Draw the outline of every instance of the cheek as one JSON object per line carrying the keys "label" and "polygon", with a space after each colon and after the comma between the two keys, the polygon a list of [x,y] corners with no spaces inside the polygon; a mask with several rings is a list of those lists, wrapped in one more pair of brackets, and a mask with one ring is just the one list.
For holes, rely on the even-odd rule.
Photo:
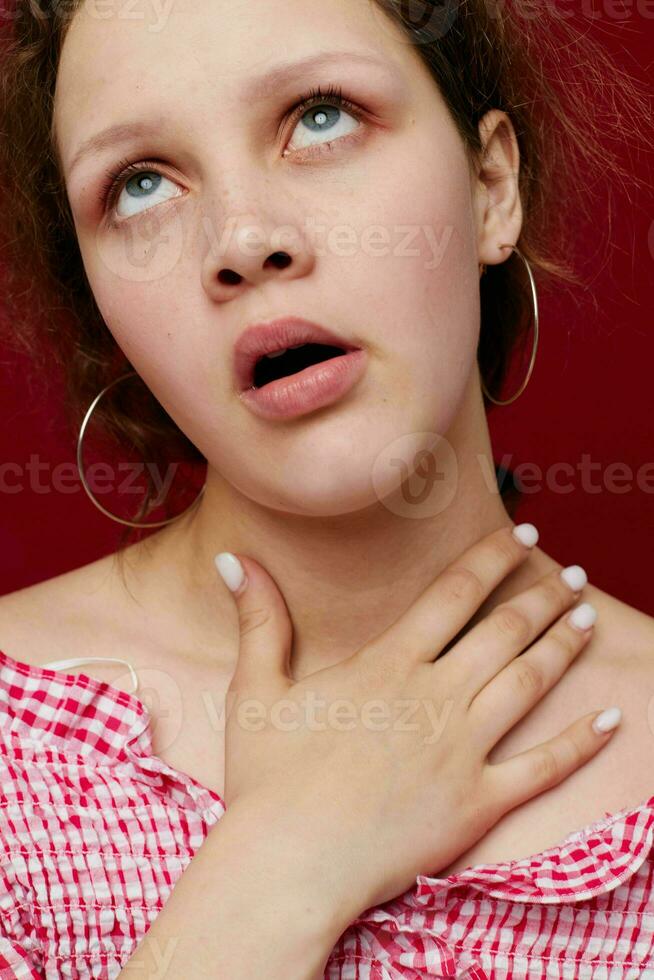
{"label": "cheek", "polygon": [[[189,247],[179,256],[172,232],[173,251],[159,250],[160,264],[142,264],[138,243],[112,233],[102,250],[88,248],[87,273],[104,320],[122,350],[181,430],[225,476],[251,498],[291,508],[307,494],[314,507],[322,500],[327,512],[342,500],[344,510],[371,502],[368,477],[386,446],[407,432],[447,433],[460,407],[478,344],[479,300],[474,224],[467,165],[460,143],[423,129],[412,141],[399,140],[397,150],[375,157],[344,205],[335,206],[330,217],[354,230],[358,246],[340,251],[333,241],[318,258],[313,277],[295,279],[291,308],[324,309],[324,317],[361,335],[372,350],[371,368],[355,412],[330,415],[298,431],[287,441],[266,439],[266,430],[233,402],[224,360],[227,351],[216,335],[217,316],[207,315],[206,299],[199,285],[201,255]],[[358,460],[344,481],[341,463],[345,457]],[[293,488],[287,488],[285,474],[293,473]]]}
{"label": "cheek", "polygon": [[175,201],[148,208],[116,228],[107,226],[105,222],[83,221],[77,226],[83,260],[89,275],[113,283],[113,289],[118,291],[132,287],[157,287],[166,292],[180,274],[179,268],[188,249],[186,245],[187,233],[181,209],[175,209]]}
{"label": "cheek", "polygon": [[[207,404],[202,352],[210,349],[210,338],[199,314],[194,314],[183,291],[182,277],[171,275],[154,284],[118,282],[114,276],[103,275],[101,270],[95,270],[95,275],[90,281],[96,301],[108,330],[126,357],[161,404],[188,436],[191,421],[197,427],[201,406]],[[212,425],[210,417],[201,420],[205,427]]]}
{"label": "cheek", "polygon": [[167,384],[166,378],[185,377],[192,382],[193,352],[198,350],[197,344],[188,344],[189,331],[195,330],[194,340],[203,344],[207,339],[197,335],[201,320],[189,312],[189,285],[192,273],[188,266],[188,229],[184,227],[181,216],[170,210],[159,216],[153,208],[119,230],[99,226],[90,231],[84,224],[78,225],[78,240],[86,274],[104,323],[125,355],[158,397],[158,385]]}
{"label": "cheek", "polygon": [[387,186],[379,218],[390,244],[383,255],[361,256],[359,269],[352,272],[351,295],[358,297],[357,307],[365,317],[364,333],[377,339],[383,364],[384,398],[380,408],[388,408],[388,425],[399,423],[398,414],[405,413],[404,424],[444,433],[450,426],[459,408],[476,355],[479,335],[480,305],[474,218],[467,163],[460,143],[453,141],[437,149],[432,140],[413,144],[403,168],[397,160],[393,173],[405,173],[405,178]]}

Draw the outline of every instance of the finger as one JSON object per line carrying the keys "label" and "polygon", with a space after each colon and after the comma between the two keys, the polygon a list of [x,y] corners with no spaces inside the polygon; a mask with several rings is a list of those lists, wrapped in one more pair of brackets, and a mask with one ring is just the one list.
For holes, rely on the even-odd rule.
{"label": "finger", "polygon": [[[468,689],[471,699],[476,696],[521,653],[548,627],[568,610],[576,600],[587,583],[587,575],[579,566],[572,566],[573,571],[566,569],[549,573],[529,588],[497,606],[459,641],[456,651],[456,658],[463,664],[470,679]],[[573,582],[573,589],[567,579]]]}
{"label": "finger", "polygon": [[290,679],[290,656],[292,640],[292,625],[286,604],[279,590],[271,577],[260,564],[253,559],[222,552],[215,559],[216,568],[229,589],[237,607],[239,624],[239,654],[235,671],[230,685],[232,690],[247,691],[252,694],[257,690],[270,692],[273,685],[286,690]]}
{"label": "finger", "polygon": [[593,712],[582,717],[557,736],[500,763],[488,765],[484,774],[489,780],[491,805],[499,807],[502,815],[529,799],[558,784],[590,760],[610,739],[615,729],[597,733],[591,723],[602,714],[608,715],[610,722],[617,724],[620,720],[620,710],[613,708],[605,712]]}
{"label": "finger", "polygon": [[514,536],[512,527],[504,527],[491,533],[469,548],[445,568],[406,611],[368,646],[374,652],[399,653],[404,658],[409,658],[415,662],[432,662],[442,649],[468,622],[473,614],[487,597],[508,574],[525,560],[538,538],[538,533],[532,525],[521,525],[532,533],[530,545],[524,544]]}
{"label": "finger", "polygon": [[[532,647],[502,670],[475,696],[469,706],[469,710],[473,715],[475,730],[488,750],[494,745],[522,718],[527,714],[560,679],[587,644],[593,634],[594,619],[585,629],[576,628],[566,615],[547,631]],[[583,603],[584,608],[596,616],[596,610],[588,603]]]}

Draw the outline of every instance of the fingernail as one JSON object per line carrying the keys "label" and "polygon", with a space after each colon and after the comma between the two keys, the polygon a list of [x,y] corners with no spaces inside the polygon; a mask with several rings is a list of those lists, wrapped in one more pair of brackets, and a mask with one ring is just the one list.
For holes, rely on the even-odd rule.
{"label": "fingernail", "polygon": [[620,724],[622,717],[622,713],[619,707],[615,706],[605,710],[595,718],[592,724],[593,730],[599,734],[613,730]]}
{"label": "fingernail", "polygon": [[524,523],[514,527],[512,532],[515,538],[528,548],[533,548],[539,540],[539,532],[533,524],[529,523]]}
{"label": "fingernail", "polygon": [[576,628],[582,630],[587,630],[595,623],[598,613],[594,606],[586,602],[573,609],[568,618],[571,624]]}
{"label": "fingernail", "polygon": [[568,585],[573,592],[580,592],[586,586],[588,579],[585,571],[580,565],[574,565],[563,569],[560,574],[561,579]]}
{"label": "fingernail", "polygon": [[214,560],[217,570],[227,587],[233,592],[237,591],[245,580],[245,572],[241,563],[236,556],[228,552],[224,552],[215,556]]}

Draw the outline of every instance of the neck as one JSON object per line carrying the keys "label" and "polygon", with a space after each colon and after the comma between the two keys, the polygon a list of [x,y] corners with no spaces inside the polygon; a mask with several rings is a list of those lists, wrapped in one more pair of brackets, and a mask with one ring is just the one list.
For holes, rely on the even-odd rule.
{"label": "neck", "polygon": [[[209,464],[204,498],[189,516],[133,547],[144,550],[145,561],[130,569],[165,636],[190,655],[232,672],[238,655],[238,624],[236,607],[216,573],[213,558],[220,551],[230,551],[255,558],[273,578],[286,602],[293,626],[291,672],[297,680],[352,655],[396,620],[453,560],[482,537],[503,526],[513,526],[497,487],[489,434],[481,397],[475,388],[466,413],[461,414],[443,442],[435,447],[430,478],[414,473],[395,494],[363,510],[336,516],[307,516],[272,510],[242,495]],[[528,587],[549,571],[561,566],[536,547],[523,564],[500,584],[469,623],[468,629],[500,603]]]}

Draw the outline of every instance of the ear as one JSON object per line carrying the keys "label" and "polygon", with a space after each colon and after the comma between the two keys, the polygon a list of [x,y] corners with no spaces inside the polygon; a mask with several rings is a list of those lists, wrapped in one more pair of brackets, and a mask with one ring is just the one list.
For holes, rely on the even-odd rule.
{"label": "ear", "polygon": [[482,154],[474,183],[475,207],[477,224],[478,262],[489,265],[502,263],[511,256],[512,251],[498,247],[504,243],[516,245],[522,226],[523,214],[518,181],[520,162],[520,153],[516,135],[510,117],[502,110],[492,109],[484,115],[479,124],[479,131],[482,144]]}

